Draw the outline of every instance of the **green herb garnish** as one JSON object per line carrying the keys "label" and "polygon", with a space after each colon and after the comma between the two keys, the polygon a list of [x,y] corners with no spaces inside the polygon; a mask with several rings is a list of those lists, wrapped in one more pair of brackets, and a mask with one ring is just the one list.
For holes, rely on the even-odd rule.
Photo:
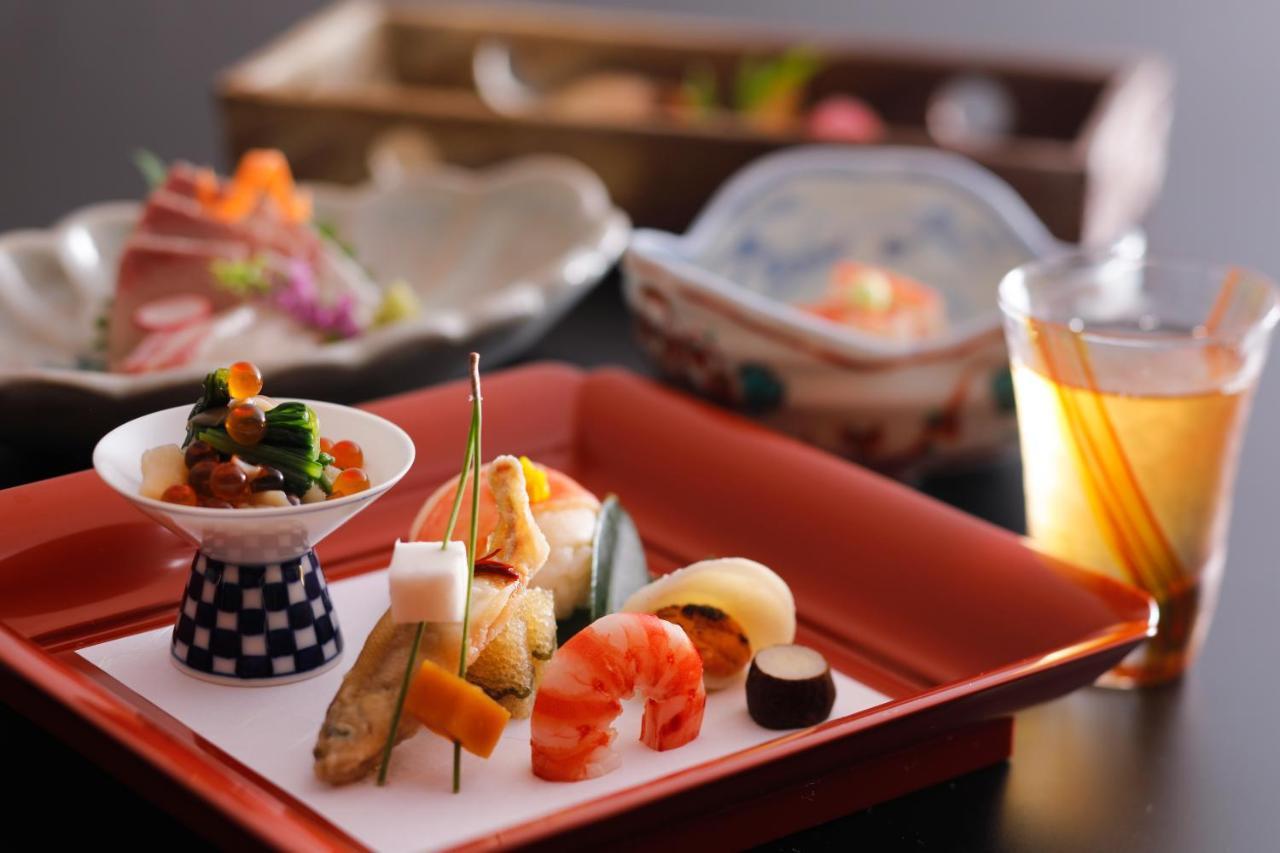
{"label": "green herb garnish", "polygon": [[[267,428],[260,443],[250,446],[242,445],[234,441],[226,431],[218,412],[231,403],[227,368],[220,368],[206,375],[201,396],[189,413],[187,433],[183,448],[195,440],[205,441],[221,453],[237,455],[247,462],[257,465],[267,465],[282,471],[285,492],[301,496],[315,483],[328,493],[328,485],[323,478],[324,469],[333,459],[319,450],[319,424],[315,411],[303,403],[294,401],[279,404],[265,413]],[[208,420],[209,413],[213,415],[213,422],[200,422]]]}
{"label": "green herb garnish", "polygon": [[142,175],[150,191],[162,186],[167,178],[168,168],[162,159],[151,150],[143,148],[134,150],[132,157],[134,164]]}
{"label": "green herb garnish", "polygon": [[206,375],[203,382],[201,395],[189,413],[187,431],[183,443],[184,448],[194,440],[199,427],[191,423],[197,416],[209,410],[227,406],[230,401],[230,395],[228,385],[229,370],[225,368],[219,368]]}
{"label": "green herb garnish", "polygon": [[267,262],[264,256],[257,256],[244,260],[213,259],[210,264],[210,272],[217,286],[241,298],[264,294],[270,291],[272,286],[267,273]]}
{"label": "green herb garnish", "polygon": [[351,259],[355,261],[356,257],[353,245],[341,238],[338,233],[335,225],[329,221],[313,220],[312,226],[321,238],[331,243]]}
{"label": "green herb garnish", "polygon": [[[472,400],[473,404],[472,421],[472,503],[467,555],[469,566],[474,566],[477,557],[476,546],[478,531],[479,497],[480,490],[479,475],[481,453],[482,403],[478,369],[479,353],[471,353],[471,364]],[[469,571],[467,578],[467,588],[464,610],[458,675],[465,680],[467,665],[467,653],[469,642],[469,624],[474,571]],[[459,793],[460,787],[461,744],[455,740],[453,758],[453,793]],[[460,479],[459,488],[460,493],[464,481]]]}
{"label": "green herb garnish", "polygon": [[[325,491],[329,491],[323,477],[325,466],[315,457],[309,456],[307,452],[299,449],[274,447],[261,443],[251,447],[238,444],[228,436],[224,429],[207,428],[197,432],[197,438],[208,443],[221,453],[237,455],[245,461],[255,465],[266,465],[280,470],[284,478],[284,491],[300,497],[307,492],[312,484],[319,483]],[[267,412],[268,420],[272,412]]]}
{"label": "green herb garnish", "polygon": [[591,621],[619,610],[632,593],[650,582],[650,578],[643,543],[633,520],[623,507],[617,496],[610,494],[603,501],[598,519],[593,543],[591,597]]}

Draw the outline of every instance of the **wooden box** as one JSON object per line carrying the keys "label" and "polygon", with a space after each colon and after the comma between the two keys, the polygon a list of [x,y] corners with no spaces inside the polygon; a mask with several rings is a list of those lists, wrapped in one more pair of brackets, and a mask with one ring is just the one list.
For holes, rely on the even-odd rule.
{"label": "wooden box", "polygon": [[763,130],[739,120],[691,123],[666,115],[637,118],[567,115],[535,109],[514,114],[496,111],[476,90],[473,68],[477,47],[499,45],[529,87],[552,86],[588,71],[639,73],[673,85],[693,68],[705,69],[726,86],[743,62],[773,57],[801,44],[821,55],[822,67],[803,94],[810,103],[830,93],[852,93],[874,107],[886,122],[884,144],[936,146],[925,125],[926,107],[941,84],[962,74],[981,74],[998,82],[1014,104],[1013,131],[986,145],[954,147],[1009,181],[1060,239],[1099,242],[1112,239],[1142,218],[1162,182],[1171,105],[1172,77],[1163,62],[1146,56],[1111,62],[1020,58],[957,49],[875,43],[709,22],[550,7],[452,6],[406,9],[349,1],[324,10],[222,74],[218,87],[231,154],[266,145],[286,151],[300,178],[352,181],[365,177],[370,147],[387,129],[406,126],[425,133],[443,160],[475,168],[523,154],[553,152],[581,160],[603,177],[615,200],[641,225],[681,230],[723,180],[746,163],[778,147],[812,141],[802,129]]}

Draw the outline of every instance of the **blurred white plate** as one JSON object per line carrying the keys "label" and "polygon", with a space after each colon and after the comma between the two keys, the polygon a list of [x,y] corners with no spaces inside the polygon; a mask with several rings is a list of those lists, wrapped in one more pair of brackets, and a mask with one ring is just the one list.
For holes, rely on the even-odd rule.
{"label": "blurred white plate", "polygon": [[[317,222],[331,224],[379,284],[404,278],[417,292],[424,311],[416,318],[372,330],[358,337],[260,361],[271,394],[359,400],[460,374],[466,350],[480,350],[489,366],[512,358],[533,344],[610,270],[626,246],[630,232],[629,218],[612,204],[599,177],[573,160],[549,156],[523,158],[479,172],[444,166],[393,174],[373,166],[382,180],[354,187],[312,184]],[[198,364],[144,375],[116,374],[85,368],[95,350],[96,323],[111,296],[121,251],[142,209],[142,202],[109,202],[78,209],[50,229],[15,231],[0,238],[0,440],[45,445],[81,445],[136,414],[195,399],[200,378],[214,365]]]}

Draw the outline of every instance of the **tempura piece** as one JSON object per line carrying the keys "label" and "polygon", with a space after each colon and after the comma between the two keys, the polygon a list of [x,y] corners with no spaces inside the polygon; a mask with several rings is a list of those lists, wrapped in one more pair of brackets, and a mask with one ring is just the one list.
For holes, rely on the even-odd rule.
{"label": "tempura piece", "polygon": [[495,638],[468,669],[467,679],[485,690],[488,695],[500,703],[517,719],[527,718],[531,713],[535,694],[543,665],[550,659],[556,648],[556,626],[552,592],[539,588],[529,588],[513,597],[515,611],[504,631]]}
{"label": "tempura piece", "polygon": [[[386,741],[415,632],[414,624],[394,625],[388,612],[376,623],[352,669],[348,672],[327,711],[314,751],[316,777],[332,784],[346,784],[363,778],[377,766]],[[497,552],[491,558],[510,566],[515,578],[494,573],[477,573],[472,588],[468,659],[471,663],[502,630],[516,610],[513,597],[545,563],[549,548],[532,517],[521,464],[515,457],[501,456],[488,467],[489,484],[497,504],[498,522],[481,553]],[[428,623],[417,655],[447,668],[458,666],[461,628],[458,624]],[[402,716],[396,735],[397,743],[416,733],[421,725],[409,715]]]}

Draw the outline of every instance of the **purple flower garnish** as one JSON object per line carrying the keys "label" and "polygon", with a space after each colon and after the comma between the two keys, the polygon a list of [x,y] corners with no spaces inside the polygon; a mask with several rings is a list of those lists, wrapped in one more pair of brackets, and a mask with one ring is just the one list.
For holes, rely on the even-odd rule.
{"label": "purple flower garnish", "polygon": [[272,299],[276,307],[293,317],[302,324],[338,338],[354,337],[361,332],[354,316],[354,300],[350,294],[341,294],[333,305],[327,306],[320,303],[318,290],[311,265],[296,259],[290,262],[288,274],[283,284],[276,289]]}

